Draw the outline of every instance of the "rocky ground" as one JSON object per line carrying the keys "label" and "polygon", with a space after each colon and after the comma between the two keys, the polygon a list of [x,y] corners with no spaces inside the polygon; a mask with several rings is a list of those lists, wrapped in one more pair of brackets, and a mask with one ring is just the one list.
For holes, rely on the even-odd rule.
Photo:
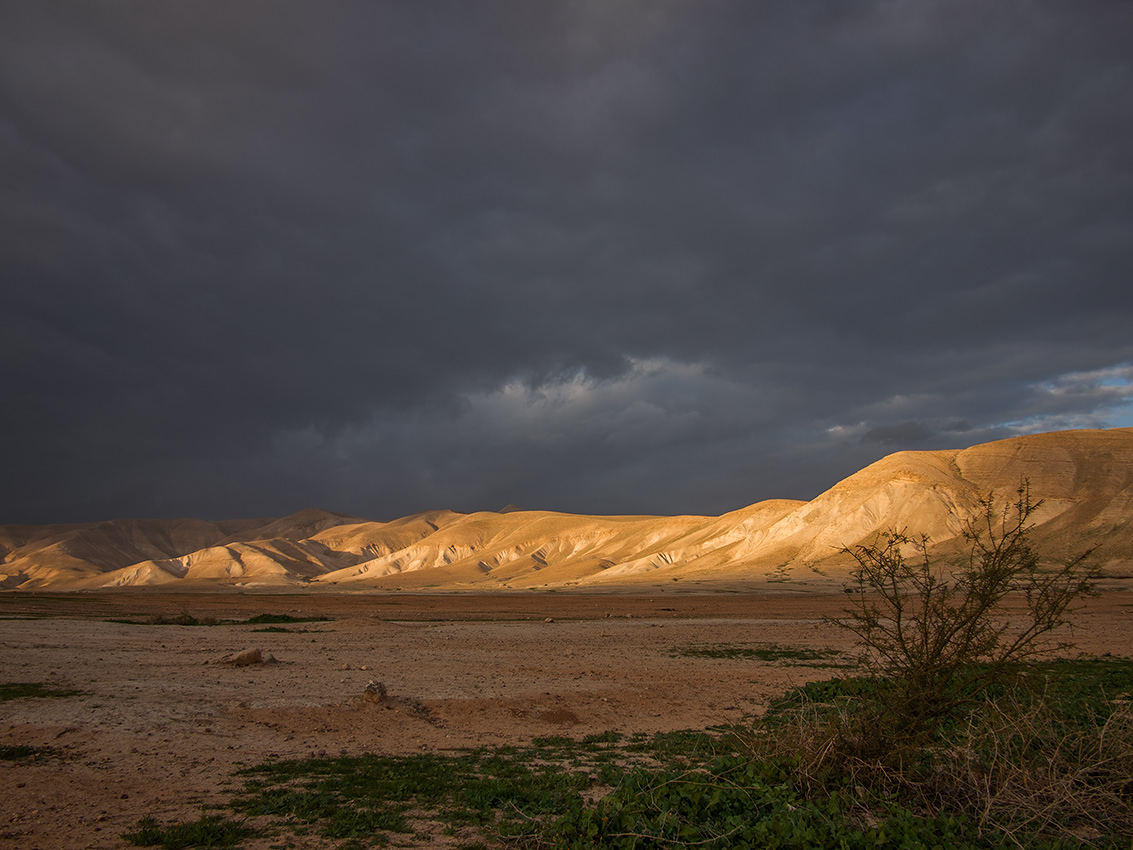
{"label": "rocky ground", "polygon": [[[704,727],[743,719],[790,686],[836,672],[811,662],[688,654],[691,649],[769,646],[853,651],[847,635],[821,619],[844,608],[844,595],[717,592],[636,594],[386,595],[186,594],[135,591],[91,594],[0,594],[0,682],[32,682],[80,692],[66,698],[23,698],[0,702],[0,745],[51,747],[45,757],[0,761],[0,849],[128,848],[120,836],[149,813],[161,820],[196,818],[204,805],[223,802],[234,770],[272,758],[371,752],[396,754],[528,741],[537,735],[580,736],[611,730],[629,733]],[[1077,617],[1074,637],[1081,652],[1129,654],[1133,646],[1133,594],[1114,591],[1089,601]],[[153,619],[244,620],[261,613],[330,619],[274,626],[150,624]],[[269,652],[277,663],[231,666],[221,660],[247,648]],[[386,699],[366,698],[371,681],[384,685]]]}

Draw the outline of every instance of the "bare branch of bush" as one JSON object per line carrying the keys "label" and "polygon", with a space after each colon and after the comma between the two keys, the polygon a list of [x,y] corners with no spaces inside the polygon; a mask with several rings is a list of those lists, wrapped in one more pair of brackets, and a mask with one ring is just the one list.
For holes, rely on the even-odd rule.
{"label": "bare branch of bush", "polygon": [[[1053,570],[1044,570],[1029,541],[1030,519],[1042,502],[1032,502],[1028,484],[1022,485],[1013,504],[1000,508],[991,496],[981,501],[980,514],[966,525],[964,536],[971,546],[966,566],[958,567],[932,560],[928,539],[897,531],[886,532],[875,543],[844,550],[858,562],[852,576],[853,607],[833,622],[856,635],[864,651],[864,661],[875,675],[890,678],[896,685],[887,698],[885,717],[903,739],[914,743],[990,687],[1007,679],[1012,669],[1021,662],[1069,646],[1056,638],[1076,600],[1091,593],[1100,569],[1090,561],[1088,553]],[[1017,599],[1025,610],[1012,616],[1007,606]]]}
{"label": "bare branch of bush", "polygon": [[964,531],[969,550],[959,566],[932,557],[928,540],[892,530],[873,543],[847,550],[855,559],[851,607],[835,623],[857,636],[869,674],[785,704],[756,729],[750,743],[755,758],[789,758],[810,794],[852,788],[851,803],[863,825],[875,817],[879,800],[898,799],[922,812],[959,812],[1024,847],[1036,834],[1084,843],[1133,831],[1133,712],[1127,703],[1097,703],[1088,711],[1068,714],[1066,706],[1034,687],[1056,668],[1033,664],[1041,657],[1068,648],[1059,631],[1067,624],[1075,602],[1091,592],[1099,571],[1085,555],[1053,568],[1045,567],[1030,543],[1031,519],[1038,508],[1024,482],[1012,503],[1000,507],[989,495]]}

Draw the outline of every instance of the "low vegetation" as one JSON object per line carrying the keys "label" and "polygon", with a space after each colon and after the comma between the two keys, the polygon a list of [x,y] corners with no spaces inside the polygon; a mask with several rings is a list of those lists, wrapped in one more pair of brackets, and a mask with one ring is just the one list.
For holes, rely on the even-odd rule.
{"label": "low vegetation", "polygon": [[123,839],[138,846],[157,846],[167,850],[184,850],[188,848],[235,848],[241,841],[255,836],[255,830],[243,823],[218,815],[202,815],[199,820],[163,825],[151,817],[142,818],[135,831],[123,834]]}
{"label": "low vegetation", "polygon": [[[540,847],[551,840],[544,834],[549,825],[583,809],[585,801],[602,795],[623,782],[628,771],[695,771],[720,751],[720,732],[686,732],[627,738],[612,732],[577,740],[560,736],[535,739],[529,746],[484,748],[451,754],[423,754],[400,757],[371,755],[271,761],[239,772],[244,784],[230,805],[239,821],[216,814],[188,824],[159,825],[148,817],[123,838],[137,845],[173,848],[191,846],[223,847],[237,825],[246,831],[254,822],[261,831],[302,842],[308,835],[339,842],[346,848],[388,844],[411,845],[437,835],[451,836],[458,846],[476,846],[485,840]],[[196,844],[179,843],[191,833]]]}
{"label": "low vegetation", "polygon": [[117,618],[110,619],[109,622],[131,625],[165,625],[188,626],[270,625],[321,622],[330,621],[329,617],[299,617],[283,614],[258,614],[246,620],[234,620],[211,617],[197,617],[187,612],[182,612],[175,615],[159,615],[143,619]]}
{"label": "low vegetation", "polygon": [[311,629],[295,629],[286,627],[286,624],[321,622],[330,621],[329,617],[298,617],[282,614],[261,614],[250,618],[245,622],[250,625],[260,625],[264,627],[251,630],[257,633],[310,633]]}
{"label": "low vegetation", "polygon": [[[990,496],[982,501],[976,518],[967,523],[963,535],[970,545],[965,565],[959,566],[930,557],[927,538],[913,539],[901,531],[883,534],[877,542],[847,550],[857,561],[851,586],[852,607],[835,624],[857,635],[864,662],[874,679],[888,682],[854,714],[860,730],[844,730],[831,757],[878,760],[897,770],[916,758],[922,745],[940,732],[940,727],[972,707],[987,690],[1005,685],[1024,670],[1023,663],[1071,648],[1059,638],[1074,603],[1091,592],[1101,569],[1085,554],[1053,569],[1043,569],[1030,541],[1030,518],[1042,503],[1033,503],[1025,483],[1012,504],[1000,508]],[[1022,604],[1023,611],[1009,611],[1009,603]]]}
{"label": "low vegetation", "polygon": [[324,622],[331,621],[329,617],[322,616],[308,617],[300,617],[284,614],[271,614],[265,613],[254,616],[243,622],[250,625],[274,625],[319,622]]}
{"label": "low vegetation", "polygon": [[57,755],[57,751],[50,747],[23,745],[0,745],[0,761],[18,761],[29,760],[33,761]]}
{"label": "low vegetation", "polygon": [[373,755],[270,763],[245,771],[248,782],[233,807],[247,815],[281,816],[298,825],[300,833],[309,830],[327,838],[369,841],[392,833],[412,836],[426,823],[451,835],[465,828],[479,834],[487,830],[502,837],[526,833],[541,819],[570,809],[593,782],[613,779],[611,744],[546,738],[527,748],[480,749],[455,755],[423,754],[398,758]]}
{"label": "low vegetation", "polygon": [[0,702],[19,699],[46,698],[65,698],[82,695],[83,691],[66,688],[62,688],[42,683],[16,682],[0,683]]}
{"label": "low vegetation", "polygon": [[[597,735],[577,741],[566,737],[537,738],[531,745],[398,757],[371,755],[272,761],[243,770],[229,813],[163,826],[147,820],[124,838],[143,847],[232,846],[253,833],[296,847],[315,837],[343,848],[428,845],[444,834],[458,847],[589,848],[933,848],[1127,848],[1133,828],[1133,659],[1112,657],[1036,661],[1013,684],[985,690],[979,705],[941,727],[939,736],[922,744],[919,760],[897,771],[859,760],[835,764],[827,757],[832,735],[859,706],[894,692],[895,682],[870,676],[836,678],[793,689],[772,705],[765,716],[744,726],[646,736]],[[194,844],[177,843],[192,833]]]}
{"label": "low vegetation", "polygon": [[751,659],[766,663],[785,663],[794,666],[832,668],[856,665],[837,650],[821,648],[784,647],[774,644],[693,644],[676,648],[673,654],[681,656],[726,659]]}
{"label": "low vegetation", "polygon": [[965,819],[981,840],[1026,846],[1077,846],[1081,843],[1123,847],[1133,835],[1133,659],[1101,658],[1034,662],[1010,684],[985,689],[978,702],[936,725],[931,736],[919,735],[917,747],[897,738],[900,754],[874,753],[877,744],[869,736],[891,734],[888,727],[870,731],[865,724],[877,717],[878,707],[903,698],[899,681],[869,676],[814,682],[795,690],[775,703],[750,740],[753,760],[789,760],[795,782],[810,799],[849,790],[860,817],[873,818],[895,803],[907,812],[945,813]]}

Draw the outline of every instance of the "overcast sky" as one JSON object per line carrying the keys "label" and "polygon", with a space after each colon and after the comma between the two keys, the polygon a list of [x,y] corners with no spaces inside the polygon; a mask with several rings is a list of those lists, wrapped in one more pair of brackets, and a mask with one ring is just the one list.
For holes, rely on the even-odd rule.
{"label": "overcast sky", "polygon": [[722,513],[769,497],[809,498],[894,450],[955,448],[1034,431],[1133,424],[1133,2],[983,0],[460,2],[4,1],[0,15],[0,524],[134,517],[281,515],[311,505],[381,520],[442,506],[463,511],[518,506],[585,513]]}

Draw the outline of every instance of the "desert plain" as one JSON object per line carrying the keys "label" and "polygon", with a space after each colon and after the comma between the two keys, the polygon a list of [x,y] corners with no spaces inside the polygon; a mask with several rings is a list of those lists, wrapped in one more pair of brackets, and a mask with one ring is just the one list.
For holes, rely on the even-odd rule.
{"label": "desert plain", "polygon": [[[121,837],[148,814],[161,821],[190,820],[229,799],[236,769],[270,760],[336,754],[442,752],[472,747],[524,743],[548,734],[580,737],[602,732],[647,733],[741,722],[791,686],[846,672],[830,665],[853,661],[851,635],[823,620],[847,607],[845,594],[714,587],[656,588],[617,592],[530,592],[503,594],[176,593],[142,590],[89,594],[5,594],[0,597],[0,682],[38,682],[76,694],[61,698],[21,698],[0,703],[0,745],[50,747],[45,756],[1,762],[0,847],[27,850],[130,847]],[[1076,611],[1072,636],[1078,652],[1128,654],[1133,644],[1133,597],[1122,583],[1112,584]],[[824,649],[829,660],[765,659],[703,650],[757,647]],[[239,667],[219,662],[246,648],[271,652],[277,662]],[[319,619],[273,627],[240,622],[262,614]],[[381,701],[365,697],[369,682],[382,682],[388,695]],[[278,837],[243,842],[251,850],[278,845]],[[447,846],[451,840],[439,834],[413,846]],[[188,618],[219,625],[176,625],[167,621]],[[304,847],[334,846],[307,835]]]}

